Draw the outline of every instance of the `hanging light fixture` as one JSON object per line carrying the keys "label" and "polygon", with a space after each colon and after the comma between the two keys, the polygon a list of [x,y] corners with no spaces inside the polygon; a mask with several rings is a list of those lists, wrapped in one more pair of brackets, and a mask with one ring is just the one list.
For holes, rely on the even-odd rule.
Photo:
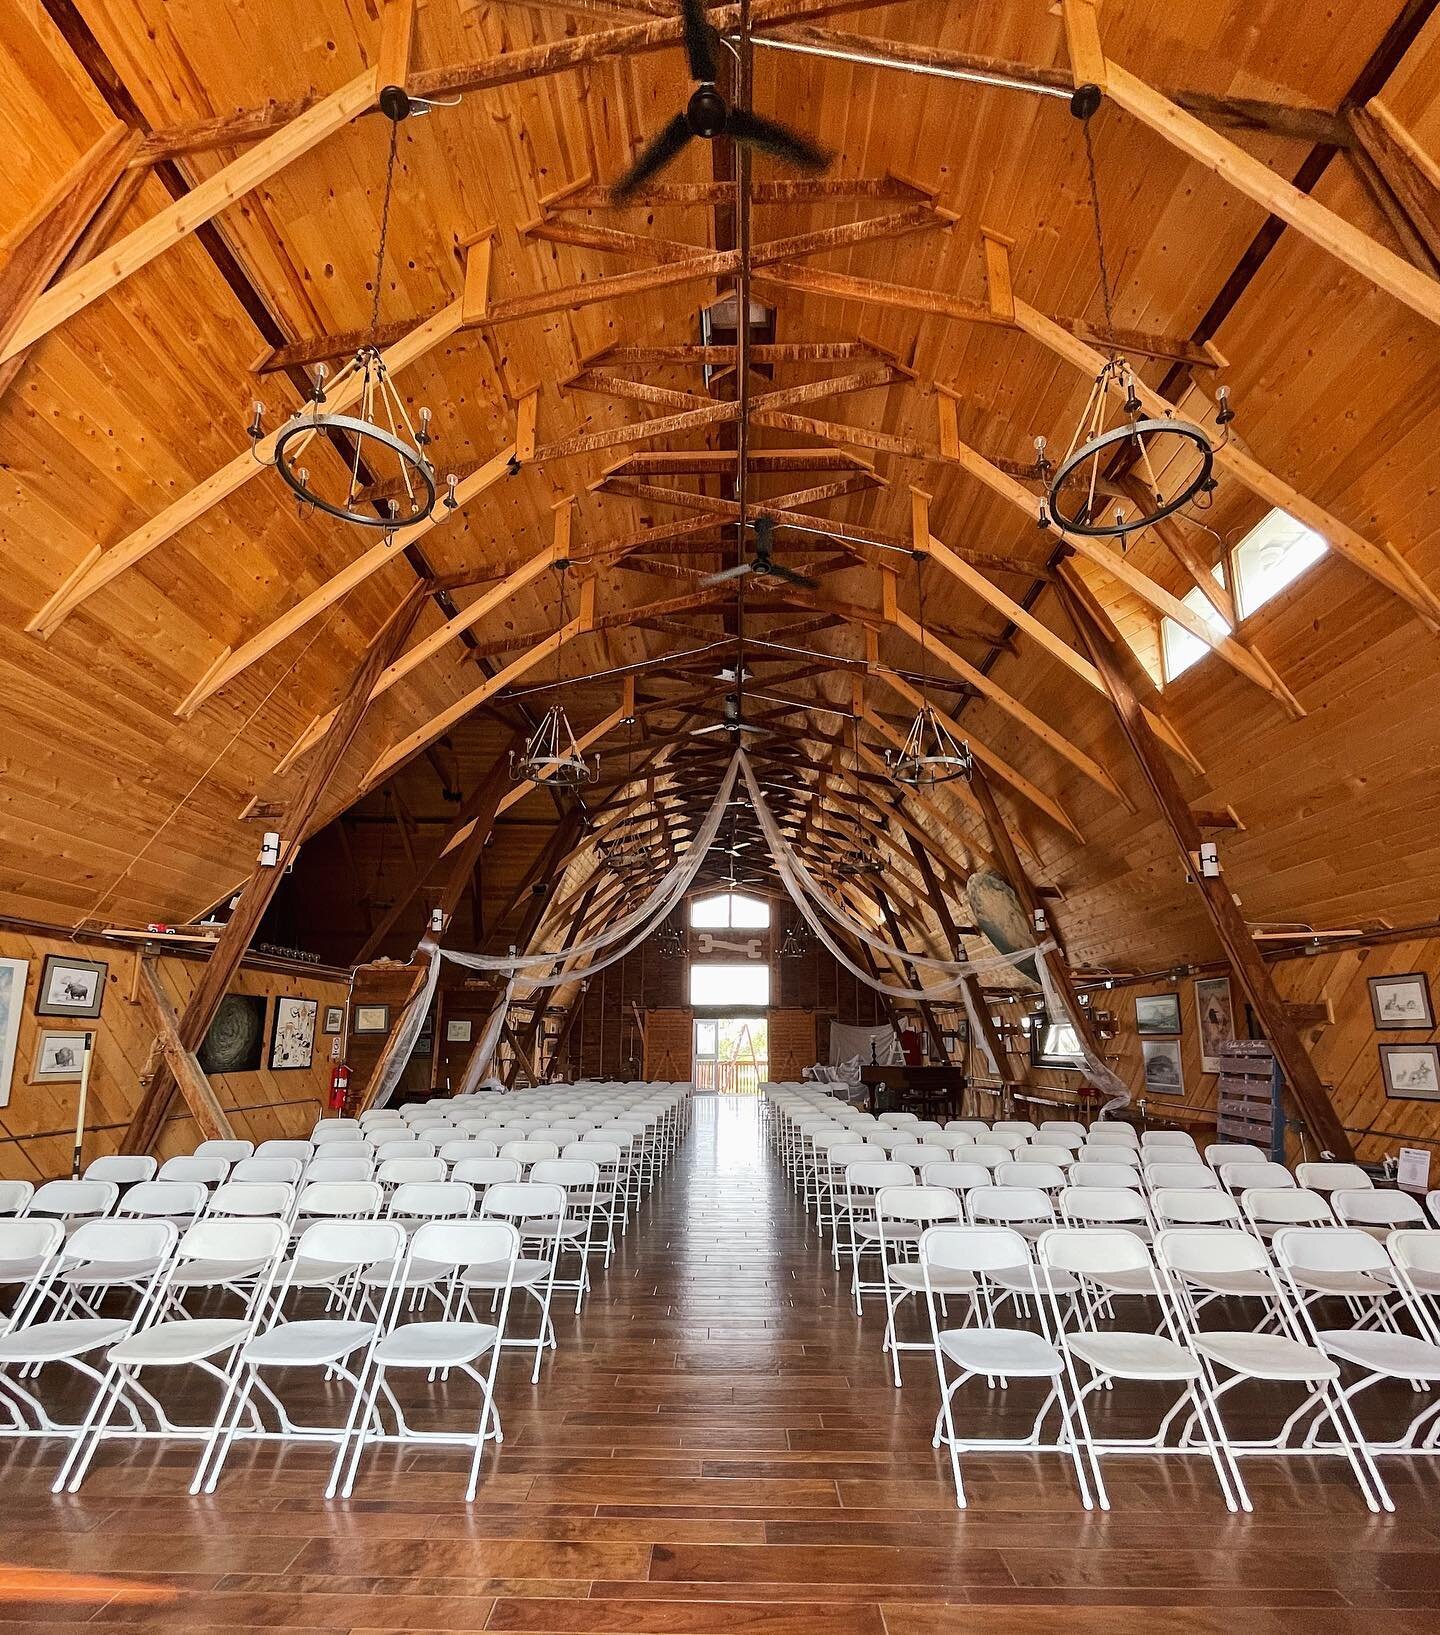
{"label": "hanging light fixture", "polygon": [[[416,425],[391,376],[379,346],[381,299],[400,122],[413,111],[427,111],[428,104],[413,102],[396,88],[388,88],[379,105],[391,125],[368,335],[351,359],[332,377],[324,364],[317,365],[310,400],[278,430],[273,453],[274,466],[302,505],[360,527],[391,533],[430,514],[437,500],[436,474],[429,455],[432,414],[428,408],[419,409]],[[316,436],[329,434],[350,449],[344,460],[344,485],[304,462]],[[253,447],[264,438],[264,404],[256,400],[247,430]],[[337,392],[354,402],[353,413],[327,412],[325,404]],[[446,507],[455,509],[455,477],[447,477]],[[326,459],[315,464],[332,472],[336,462]]]}
{"label": "hanging light fixture", "polygon": [[682,957],[684,952],[684,941],[680,930],[672,921],[668,921],[661,928],[657,935],[656,942],[657,950],[662,958],[675,959]]}
{"label": "hanging light fixture", "polygon": [[[617,872],[649,862],[651,852],[651,841],[647,824],[655,816],[651,810],[653,782],[646,779],[647,796],[644,804],[614,826],[618,832],[614,836],[598,842],[597,851],[606,864]],[[627,768],[633,764],[635,713],[624,717],[623,725],[627,728],[626,761]]]}
{"label": "hanging light fixture", "polygon": [[808,951],[808,940],[803,927],[798,927],[793,923],[786,926],[779,954],[780,958],[800,958],[805,956]]}
{"label": "hanging light fixture", "polygon": [[[1053,521],[1068,533],[1084,536],[1126,538],[1178,512],[1202,495],[1213,492],[1214,445],[1201,427],[1170,415],[1145,417],[1132,366],[1111,343],[1109,355],[1096,376],[1065,455],[1057,467],[1047,459],[1045,438],[1036,438],[1037,472],[1047,484],[1046,502],[1041,512],[1041,527]],[[1082,121],[1094,233],[1107,337],[1115,335],[1111,282],[1102,229],[1095,158],[1089,121],[1101,102],[1099,91],[1086,86],[1072,98],[1072,112]],[[1119,501],[1106,479],[1106,470],[1118,459],[1135,478]],[[1193,472],[1168,499],[1160,486],[1159,473],[1193,464]],[[1219,422],[1224,427],[1234,418],[1227,392],[1222,389]]]}
{"label": "hanging light fixture", "polygon": [[[513,780],[573,788],[597,781],[599,774],[599,754],[587,759],[577,743],[563,706],[557,703],[550,706],[519,756],[510,752],[510,775]],[[566,558],[555,563],[560,576],[560,593],[558,634],[566,625],[566,572],[570,564]],[[555,663],[557,686],[562,679],[558,646]]]}
{"label": "hanging light fixture", "polygon": [[927,787],[971,776],[974,764],[967,742],[958,742],[940,720],[928,698],[928,644],[925,615],[924,582],[925,552],[912,552],[917,564],[921,665],[920,682],[921,704],[900,752],[885,751],[886,764],[894,780],[909,787]]}

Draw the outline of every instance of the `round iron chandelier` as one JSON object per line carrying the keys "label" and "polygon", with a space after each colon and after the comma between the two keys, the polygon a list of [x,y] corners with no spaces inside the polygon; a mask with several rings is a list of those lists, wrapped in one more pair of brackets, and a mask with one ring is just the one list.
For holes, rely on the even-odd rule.
{"label": "round iron chandelier", "polygon": [[[392,535],[398,527],[420,521],[434,510],[438,493],[435,469],[430,457],[432,413],[422,406],[414,419],[395,383],[379,345],[381,301],[400,124],[418,105],[401,95],[381,98],[380,107],[391,124],[368,334],[352,356],[333,376],[324,364],[317,364],[309,399],[276,433],[271,457],[277,472],[299,501],[301,512],[318,511],[358,527]],[[336,476],[336,462],[327,458],[312,462],[306,457],[317,435],[327,438],[341,457],[344,477]],[[255,401],[247,430],[253,449],[264,438],[264,403]],[[454,477],[447,479],[446,507],[455,508]],[[348,413],[326,407],[333,399],[348,407]]]}
{"label": "round iron chandelier", "polygon": [[[576,741],[563,705],[556,703],[548,708],[520,755],[510,752],[510,775],[513,781],[551,784],[563,788],[576,788],[599,780],[600,754],[587,758]],[[560,559],[554,565],[561,579],[556,636],[560,636],[567,623],[566,592],[566,573],[570,565],[569,559]],[[558,640],[555,652],[555,684],[558,689],[563,679]]]}
{"label": "round iron chandelier", "polygon": [[885,760],[892,779],[910,788],[924,788],[972,776],[973,762],[968,743],[959,743],[940,720],[928,696],[928,645],[925,609],[924,578],[925,553],[917,551],[912,554],[917,563],[917,585],[921,656],[920,689],[920,706],[900,750],[885,750]]}

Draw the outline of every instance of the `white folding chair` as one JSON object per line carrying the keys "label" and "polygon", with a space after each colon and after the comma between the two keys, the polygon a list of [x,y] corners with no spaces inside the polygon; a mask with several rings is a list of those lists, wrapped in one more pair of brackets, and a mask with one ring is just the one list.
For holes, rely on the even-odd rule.
{"label": "white folding chair", "polygon": [[[34,1184],[28,1181],[18,1180],[0,1180],[0,1217],[13,1217],[23,1215],[35,1193]],[[2,1274],[0,1281],[4,1281]]]}
{"label": "white folding chair", "polygon": [[264,1158],[289,1158],[301,1160],[302,1164],[310,1159],[314,1154],[313,1144],[307,1140],[272,1138],[261,1142],[257,1147],[254,1156]]}
{"label": "white folding chair", "polygon": [[307,1185],[318,1182],[339,1182],[366,1181],[375,1177],[375,1165],[368,1155],[363,1158],[333,1158],[325,1155],[325,1150],[321,1149],[319,1155],[309,1161],[303,1172],[302,1182]]}
{"label": "white folding chair", "polygon": [[1013,1153],[1013,1161],[1051,1164],[1066,1168],[1075,1161],[1075,1149],[1062,1144],[1054,1144],[1039,1142],[1032,1142],[1015,1149]]}
{"label": "white folding chair", "polygon": [[301,1160],[292,1158],[273,1158],[251,1157],[236,1161],[230,1172],[228,1180],[272,1184],[297,1184],[300,1180],[304,1166]]}
{"label": "white folding chair", "polygon": [[[423,1222],[414,1233],[398,1279],[403,1289],[415,1275],[459,1289],[467,1272],[478,1270],[495,1288],[495,1316],[491,1323],[453,1316],[449,1300],[442,1319],[400,1323],[402,1301],[392,1302],[389,1324],[370,1349],[368,1385],[355,1419],[356,1433],[339,1496],[350,1497],[364,1447],[374,1442],[474,1447],[465,1496],[468,1503],[475,1498],[485,1441],[501,1442],[503,1435],[494,1390],[516,1267],[520,1254],[520,1236],[513,1224],[505,1221],[434,1221]],[[474,1431],[417,1430],[409,1424],[389,1381],[391,1373],[424,1371],[431,1378],[436,1370],[458,1369],[476,1383],[480,1393],[480,1415]],[[395,1431],[388,1433],[380,1428],[380,1399],[383,1395],[394,1417]],[[488,1353],[489,1367],[483,1375],[477,1366]]]}
{"label": "white folding chair", "polygon": [[1120,1142],[1095,1143],[1087,1142],[1075,1150],[1074,1162],[1107,1164],[1113,1166],[1122,1165],[1136,1171],[1141,1170],[1143,1162],[1141,1148]]}
{"label": "white folding chair", "polygon": [[116,1218],[130,1217],[168,1219],[177,1223],[177,1229],[199,1217],[207,1209],[209,1194],[203,1183],[172,1180],[154,1180],[139,1183],[129,1188],[117,1203]]}
{"label": "white folding chair", "polygon": [[1086,1143],[1098,1145],[1111,1144],[1119,1146],[1138,1147],[1140,1142],[1138,1133],[1130,1125],[1116,1121],[1099,1120],[1086,1131]]}
{"label": "white folding chair", "polygon": [[1267,1163],[1271,1161],[1271,1154],[1255,1145],[1217,1142],[1205,1149],[1203,1156],[1205,1161],[1218,1172],[1225,1163],[1245,1163],[1252,1164]]}
{"label": "white folding chair", "polygon": [[1215,1171],[1226,1189],[1237,1197],[1247,1190],[1281,1190],[1294,1188],[1298,1184],[1286,1166],[1271,1162],[1260,1163],[1242,1162],[1223,1164]]}
{"label": "white folding chair", "polygon": [[1373,1179],[1359,1164],[1328,1161],[1313,1161],[1297,1164],[1295,1174],[1299,1186],[1327,1195],[1338,1190],[1351,1191],[1373,1189]]}
{"label": "white folding chair", "polygon": [[1088,1188],[1134,1190],[1142,1184],[1142,1173],[1131,1166],[1120,1163],[1081,1161],[1072,1165],[1067,1173],[1068,1184],[1073,1188]]}
{"label": "white folding chair", "polygon": [[119,1198],[119,1187],[114,1181],[56,1180],[44,1183],[35,1190],[24,1212],[26,1218],[39,1217],[56,1217],[67,1225],[111,1215]]}
{"label": "white folding chair", "polygon": [[[540,1252],[524,1255],[506,1268],[502,1284],[494,1267],[470,1266],[460,1277],[469,1302],[479,1290],[491,1293],[493,1309],[502,1287],[520,1287],[540,1307],[536,1338],[519,1337],[502,1339],[501,1344],[534,1349],[535,1354],[530,1383],[537,1383],[544,1351],[556,1348],[557,1343],[550,1312],[559,1259],[560,1237],[556,1232],[543,1230],[546,1223],[564,1219],[566,1212],[566,1191],[558,1185],[521,1181],[491,1185],[479,1204],[479,1216],[511,1221],[520,1235],[522,1248],[534,1242]],[[534,1222],[542,1229],[532,1235],[529,1223]]]}
{"label": "white folding chair", "polygon": [[998,1166],[994,1172],[994,1181],[997,1187],[1038,1189],[1054,1195],[1067,1184],[1065,1171],[1059,1164],[1034,1160],[1018,1154],[1015,1161]]}
{"label": "white folding chair", "polygon": [[[931,1341],[941,1402],[931,1445],[948,1447],[958,1508],[967,1508],[959,1455],[963,1451],[1065,1452],[1071,1457],[1084,1506],[1092,1509],[1091,1493],[1065,1394],[1065,1363],[1050,1338],[1028,1246],[1019,1234],[1003,1226],[952,1225],[938,1224],[927,1229],[919,1243],[919,1265],[930,1321]],[[1012,1379],[1048,1382],[1048,1389],[1025,1438],[960,1437],[953,1399],[963,1385],[976,1378],[1004,1382],[1007,1396]],[[976,1298],[997,1272],[1011,1273],[1025,1267],[1034,1308],[1041,1313],[1042,1332],[996,1325]],[[961,1327],[942,1326],[948,1299],[958,1295],[968,1299],[967,1321]],[[1040,1437],[1052,1404],[1057,1405],[1062,1423],[1058,1440],[1045,1444]],[[987,1421],[994,1408],[993,1389],[983,1412]]]}
{"label": "white folding chair", "polygon": [[552,1141],[528,1139],[506,1141],[500,1146],[499,1157],[517,1160],[524,1170],[539,1162],[557,1159],[559,1154],[559,1145]]}
{"label": "white folding chair", "polygon": [[117,1154],[94,1159],[85,1168],[82,1178],[88,1181],[108,1181],[124,1186],[152,1180],[155,1176],[158,1168],[158,1160],[152,1156]]}
{"label": "white folding chair", "polygon": [[566,1203],[565,1213],[552,1222],[531,1220],[526,1223],[526,1236],[554,1233],[557,1239],[557,1258],[567,1253],[574,1254],[579,1260],[574,1280],[560,1277],[558,1266],[554,1287],[562,1290],[575,1289],[575,1312],[580,1312],[585,1294],[590,1289],[589,1260],[593,1249],[597,1199],[601,1184],[600,1166],[592,1159],[556,1159],[538,1161],[531,1168],[528,1179],[534,1185],[550,1184],[563,1189]]}
{"label": "white folding chair", "polygon": [[515,1160],[496,1157],[488,1159],[468,1159],[459,1161],[451,1168],[450,1180],[468,1183],[481,1195],[490,1185],[520,1182],[522,1173],[520,1164]]}
{"label": "white folding chair", "polygon": [[1193,1137],[1188,1132],[1165,1130],[1147,1130],[1140,1134],[1140,1147],[1146,1151],[1163,1150],[1167,1157],[1173,1156],[1178,1162],[1184,1155],[1195,1154],[1198,1159],[1198,1147]]}
{"label": "white folding chair", "polygon": [[924,1291],[925,1281],[918,1257],[918,1246],[927,1227],[944,1222],[958,1222],[964,1218],[957,1194],[944,1187],[909,1186],[883,1187],[875,1194],[874,1205],[887,1315],[881,1353],[890,1353],[895,1386],[901,1386],[900,1351],[930,1350],[928,1343],[899,1340],[895,1318],[904,1300]]}
{"label": "white folding chair", "polygon": [[890,1161],[868,1160],[846,1165],[844,1221],[848,1234],[848,1250],[852,1266],[852,1293],[855,1300],[857,1315],[863,1314],[863,1295],[867,1292],[885,1294],[884,1278],[868,1282],[863,1277],[862,1254],[880,1250],[880,1232],[875,1219],[875,1198],[881,1188],[911,1186],[915,1183],[915,1172],[908,1166]]}
{"label": "white folding chair", "polygon": [[1387,1241],[1391,1232],[1398,1229],[1427,1228],[1428,1223],[1419,1201],[1410,1194],[1390,1189],[1365,1189],[1331,1191],[1329,1203],[1340,1225],[1357,1227],[1368,1232],[1381,1241]]}
{"label": "white folding chair", "polygon": [[1296,1187],[1284,1188],[1248,1188],[1240,1194],[1241,1209],[1253,1233],[1262,1240],[1269,1240],[1281,1227],[1295,1225],[1334,1225],[1334,1216],[1326,1200],[1318,1192]]}
{"label": "white folding chair", "polygon": [[1157,1227],[1207,1226],[1245,1229],[1245,1223],[1237,1200],[1217,1185],[1208,1186],[1156,1187],[1150,1193],[1150,1207]]}
{"label": "white folding chair", "polygon": [[442,1145],[437,1156],[449,1166],[467,1159],[479,1159],[494,1158],[498,1156],[498,1147],[494,1142],[475,1138],[467,1134],[447,1141]]}
{"label": "white folding chair", "polygon": [[227,1160],[216,1157],[176,1156],[166,1160],[159,1168],[157,1175],[159,1180],[199,1183],[208,1187],[226,1180],[231,1166]]}
{"label": "white folding chair", "polygon": [[393,1158],[381,1161],[375,1172],[375,1179],[384,1187],[389,1188],[409,1183],[444,1182],[450,1174],[450,1165],[439,1155],[421,1156]]}
{"label": "white folding chair", "polygon": [[1143,1171],[1144,1183],[1154,1192],[1161,1189],[1206,1190],[1222,1190],[1222,1181],[1210,1167],[1198,1161],[1198,1155],[1195,1162],[1170,1161],[1166,1160],[1147,1163]]}
{"label": "white folding chair", "polygon": [[365,1127],[359,1119],[335,1117],[321,1119],[312,1129],[310,1140],[316,1146],[336,1141],[352,1142],[358,1137]]}
{"label": "white folding chair", "polygon": [[212,1138],[200,1142],[194,1150],[194,1156],[205,1158],[213,1157],[220,1158],[232,1165],[254,1155],[255,1145],[252,1141],[235,1138]]}

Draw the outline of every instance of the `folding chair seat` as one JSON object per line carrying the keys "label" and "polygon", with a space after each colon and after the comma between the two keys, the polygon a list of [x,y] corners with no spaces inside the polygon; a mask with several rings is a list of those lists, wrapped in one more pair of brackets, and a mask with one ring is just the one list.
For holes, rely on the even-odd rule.
{"label": "folding chair seat", "polygon": [[[917,1253],[926,1228],[944,1222],[958,1222],[963,1218],[960,1199],[947,1188],[908,1185],[880,1188],[875,1195],[874,1206],[887,1315],[881,1352],[890,1354],[895,1386],[901,1386],[900,1351],[930,1350],[929,1342],[899,1341],[895,1318],[904,1300],[925,1290],[925,1275]],[[950,1292],[973,1293],[973,1284]]]}
{"label": "folding chair seat", "polygon": [[294,1184],[300,1181],[304,1166],[301,1160],[292,1158],[273,1158],[251,1157],[237,1161],[229,1173],[228,1180],[270,1184]]}
{"label": "folding chair seat", "polygon": [[110,1181],[122,1186],[153,1180],[159,1167],[157,1159],[148,1155],[131,1155],[117,1154],[94,1159],[86,1166],[82,1179],[97,1181]]}
{"label": "folding chair seat", "polygon": [[[401,1322],[402,1301],[393,1301],[389,1321],[370,1350],[368,1379],[355,1419],[353,1447],[338,1493],[349,1498],[365,1446],[375,1442],[474,1447],[465,1496],[468,1503],[475,1498],[485,1442],[504,1440],[494,1390],[513,1286],[513,1270],[520,1258],[520,1236],[513,1224],[503,1221],[434,1221],[421,1223],[414,1234],[398,1279],[401,1288],[412,1286],[416,1266],[434,1283],[461,1287],[467,1273],[477,1269],[496,1286],[496,1309],[490,1322],[450,1315],[448,1302],[444,1319]],[[432,1377],[436,1369],[459,1370],[476,1383],[480,1394],[480,1417],[473,1431],[418,1430],[410,1425],[388,1379],[392,1373],[422,1371]],[[393,1433],[378,1429],[382,1396],[396,1422]],[[477,1366],[488,1354],[489,1366],[483,1375]]]}
{"label": "folding chair seat", "polygon": [[[1048,1334],[1029,1247],[1018,1233],[1004,1226],[935,1224],[924,1233],[919,1246],[919,1264],[930,1324],[932,1349],[941,1399],[931,1445],[948,1447],[958,1508],[967,1508],[960,1459],[961,1451],[1065,1452],[1073,1461],[1083,1504],[1092,1508],[1090,1489],[1073,1430],[1065,1390],[1065,1363]],[[1023,1438],[963,1437],[958,1432],[953,1398],[963,1385],[978,1377],[990,1383],[1003,1378],[1006,1397],[1012,1381],[1048,1382],[1048,1390],[1033,1418],[1029,1435]],[[990,1284],[1003,1273],[1007,1294],[1016,1268],[1024,1268],[1028,1294],[1041,1316],[1042,1332],[994,1324],[991,1304],[984,1298]],[[958,1293],[970,1296],[965,1324],[954,1327],[945,1325],[945,1304]],[[1058,1406],[1061,1424],[1057,1441],[1041,1442],[1042,1428],[1053,1404]],[[995,1411],[993,1390],[985,1408],[986,1419]]]}
{"label": "folding chair seat", "polygon": [[[537,1336],[506,1338],[500,1344],[524,1349],[533,1348],[535,1354],[531,1383],[537,1383],[544,1350],[555,1348],[557,1343],[550,1312],[559,1259],[560,1237],[556,1232],[544,1230],[546,1223],[566,1218],[566,1189],[557,1185],[526,1181],[496,1184],[488,1188],[479,1205],[479,1217],[508,1220],[520,1234],[522,1256],[503,1268],[492,1265],[470,1265],[460,1276],[468,1299],[477,1291],[487,1291],[497,1300],[503,1287],[523,1289],[539,1306]],[[538,1253],[523,1254],[528,1244],[536,1245]],[[532,1233],[532,1223],[540,1229]]]}
{"label": "folding chair seat", "polygon": [[[1381,1510],[1379,1475],[1339,1386],[1340,1368],[1312,1339],[1281,1284],[1264,1244],[1250,1234],[1172,1229],[1156,1236],[1156,1259],[1171,1287],[1179,1335],[1203,1367],[1214,1429],[1231,1471],[1241,1510],[1253,1509],[1239,1470],[1239,1458],[1256,1454],[1333,1452],[1346,1458],[1370,1510]],[[1273,1438],[1238,1441],[1229,1435],[1219,1403],[1226,1392],[1244,1381],[1304,1385],[1307,1393]],[[1267,1317],[1265,1329],[1204,1329],[1199,1312],[1214,1299],[1214,1292],[1238,1287],[1264,1301]],[[1313,1431],[1326,1419],[1337,1437],[1333,1446],[1317,1444]],[[1312,1429],[1300,1448],[1291,1445],[1298,1426],[1313,1417]]]}
{"label": "folding chair seat", "polygon": [[[265,1319],[241,1340],[228,1391],[216,1417],[191,1490],[213,1492],[237,1437],[334,1442],[337,1448],[326,1496],[335,1492],[363,1402],[370,1352],[378,1332],[385,1330],[399,1297],[399,1274],[406,1246],[405,1230],[396,1222],[372,1219],[315,1220],[305,1228],[293,1258],[274,1279],[274,1298],[265,1306]],[[345,1425],[298,1424],[263,1375],[270,1370],[322,1370],[326,1380],[342,1380],[351,1390],[351,1408]],[[339,1316],[288,1316],[296,1290],[324,1286],[332,1309],[338,1301]],[[360,1317],[363,1276],[377,1264],[391,1268],[391,1276],[375,1305],[375,1318]],[[274,1411],[277,1429],[265,1429],[255,1404],[257,1394]],[[305,1281],[303,1267],[332,1269],[322,1285]],[[249,1414],[250,1426],[242,1431],[241,1418]]]}
{"label": "folding chair seat", "polygon": [[35,1190],[25,1210],[25,1217],[57,1217],[69,1230],[73,1223],[112,1215],[119,1196],[119,1187],[114,1181],[56,1180],[44,1183]]}
{"label": "folding chair seat", "polygon": [[[0,1394],[13,1418],[12,1434],[77,1432],[82,1428],[57,1423],[34,1388],[21,1383],[20,1375],[40,1373],[45,1365],[59,1363],[77,1375],[100,1384],[103,1375],[85,1358],[127,1334],[146,1314],[155,1267],[164,1263],[178,1238],[174,1223],[161,1220],[100,1219],[82,1220],[66,1238],[60,1222],[48,1219],[4,1223],[0,1231],[0,1255],[39,1264],[0,1339]],[[76,1297],[76,1288],[91,1281],[103,1289],[126,1287],[138,1294],[128,1315],[101,1315]],[[69,1315],[78,1306],[84,1316]]]}
{"label": "folding chair seat", "polygon": [[194,1150],[194,1156],[204,1158],[220,1158],[232,1165],[242,1160],[252,1157],[255,1151],[255,1144],[249,1140],[225,1138],[214,1138],[201,1141]]}

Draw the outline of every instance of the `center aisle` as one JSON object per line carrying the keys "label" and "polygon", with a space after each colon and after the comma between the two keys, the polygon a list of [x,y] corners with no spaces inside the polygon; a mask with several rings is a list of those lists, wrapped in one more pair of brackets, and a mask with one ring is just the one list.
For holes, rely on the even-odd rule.
{"label": "center aisle", "polygon": [[103,1466],[75,1499],[50,1499],[53,1454],[9,1473],[0,1562],[106,1578],[105,1585],[42,1603],[23,1586],[0,1604],[0,1635],[23,1628],[177,1629],[209,1635],[305,1630],[308,1635],[483,1629],[538,1635],[1094,1635],[1156,1630],[1185,1635],[1421,1635],[1440,1596],[1440,1536],[1417,1505],[1397,1519],[1366,1518],[1339,1474],[1254,1469],[1258,1517],[1227,1518],[1207,1473],[1143,1459],[1113,1471],[1114,1514],[1086,1516],[1059,1459],[967,1459],[971,1511],[957,1513],[948,1471],[929,1444],[936,1389],[926,1356],[907,1356],[905,1388],[894,1390],[880,1356],[881,1305],[870,1301],[862,1324],[763,1136],[754,1099],[697,1097],[689,1136],[578,1319],[558,1315],[559,1345],[533,1389],[524,1357],[507,1361],[499,1388],[506,1438],[471,1507],[462,1503],[463,1455],[416,1449],[378,1451],[347,1504],[319,1497],[327,1454],[247,1448],[211,1499],[185,1496],[194,1452],[145,1450]]}

